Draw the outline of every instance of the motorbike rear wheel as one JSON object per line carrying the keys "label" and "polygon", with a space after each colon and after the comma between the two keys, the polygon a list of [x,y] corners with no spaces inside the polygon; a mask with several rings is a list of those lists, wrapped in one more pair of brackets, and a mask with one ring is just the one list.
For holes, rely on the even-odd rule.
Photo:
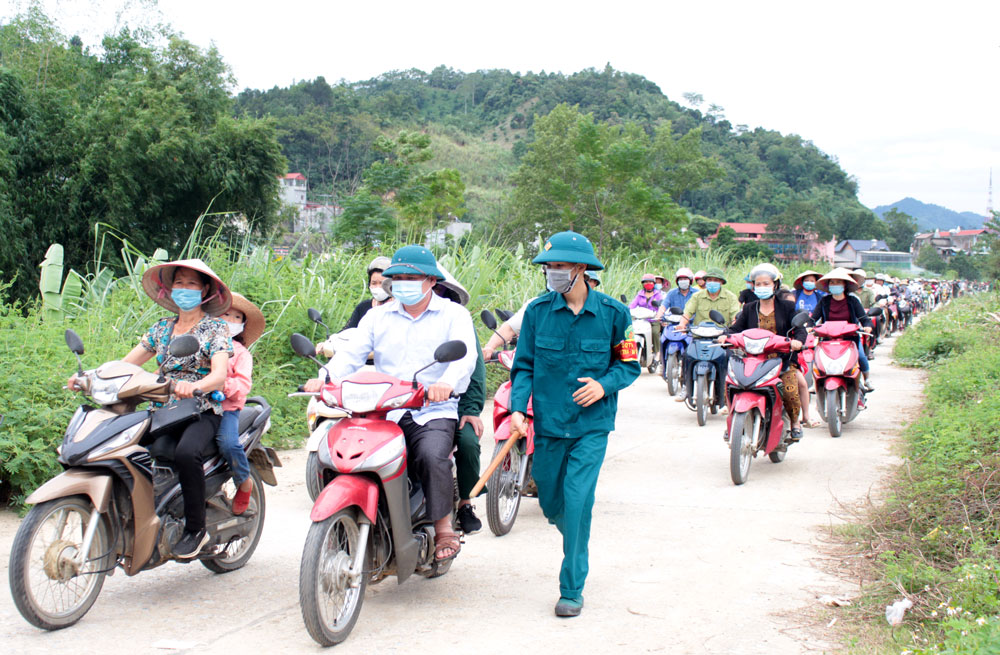
{"label": "motorbike rear wheel", "polygon": [[[522,495],[521,489],[517,487],[521,472],[528,458],[524,442],[520,440],[511,449],[507,455],[490,477],[487,484],[487,518],[490,529],[497,537],[506,535],[512,528],[516,520]],[[505,442],[496,442],[493,458],[497,457]]]}
{"label": "motorbike rear wheel", "polygon": [[708,405],[706,404],[707,400],[707,389],[708,383],[706,375],[701,375],[697,377],[696,386],[696,395],[695,400],[697,421],[699,426],[704,426],[707,422]]}
{"label": "motorbike rear wheel", "polygon": [[[253,554],[260,540],[263,531],[265,512],[265,499],[263,483],[255,467],[251,464],[250,471],[250,476],[253,481],[250,504],[244,515],[254,511],[253,524],[247,537],[235,540],[229,544],[216,557],[200,560],[203,566],[211,571],[219,574],[231,572],[243,567],[249,560]],[[235,487],[233,492],[235,496]]]}
{"label": "motorbike rear wheel", "polygon": [[108,566],[112,539],[107,521],[100,517],[87,561],[78,566],[73,560],[83,543],[86,528],[94,508],[89,499],[79,496],[69,496],[34,505],[22,522],[12,543],[9,565],[9,580],[12,598],[21,615],[34,626],[46,630],[57,630],[73,625],[83,617],[94,604],[102,588]]}
{"label": "motorbike rear wheel", "polygon": [[747,481],[751,462],[756,444],[757,436],[756,432],[758,423],[757,419],[758,413],[755,408],[748,411],[736,413],[732,419],[729,442],[730,450],[730,467],[731,479],[735,485],[742,485]]}
{"label": "motorbike rear wheel", "polygon": [[665,370],[665,376],[668,387],[668,393],[673,396],[677,394],[682,386],[682,367],[677,353],[671,353],[667,360]]}
{"label": "motorbike rear wheel", "polygon": [[840,395],[843,390],[835,389],[828,389],[826,395],[826,416],[830,435],[835,438],[840,437],[842,433],[842,418],[840,408]]}
{"label": "motorbike rear wheel", "polygon": [[323,521],[311,524],[305,543],[300,566],[299,597],[302,614],[308,632],[316,642],[324,646],[331,646],[342,642],[348,637],[360,614],[368,581],[368,575],[362,574],[356,587],[351,586],[348,574],[354,558],[360,547],[357,508],[344,508]]}

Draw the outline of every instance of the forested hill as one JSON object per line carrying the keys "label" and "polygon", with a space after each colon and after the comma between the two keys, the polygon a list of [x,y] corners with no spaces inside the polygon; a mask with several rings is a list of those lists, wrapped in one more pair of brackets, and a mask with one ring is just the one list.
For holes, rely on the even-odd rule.
{"label": "forested hill", "polygon": [[468,216],[473,222],[494,220],[502,212],[508,179],[533,137],[532,126],[535,115],[545,115],[560,103],[575,104],[598,120],[615,123],[636,122],[648,131],[669,120],[677,137],[700,128],[702,151],[719,162],[723,174],[674,199],[692,213],[717,221],[769,221],[795,204],[816,210],[838,234],[844,224],[854,225],[852,239],[869,237],[863,226],[876,220],[856,199],[857,185],[833,159],[804,138],[766,129],[731,124],[717,106],[704,107],[700,96],[687,94],[687,108],[666,97],[656,85],[640,75],[605,68],[566,75],[559,73],[513,73],[504,69],[465,73],[441,66],[428,73],[416,70],[390,72],[370,80],[329,85],[323,77],[265,91],[246,89],[236,99],[237,114],[274,117],[290,170],[301,171],[309,177],[311,186],[325,193],[348,194],[357,186],[362,171],[378,157],[371,147],[376,135],[414,126],[431,135],[437,164],[459,169],[467,187]]}
{"label": "forested hill", "polygon": [[922,230],[949,230],[953,228],[975,229],[983,227],[985,217],[971,212],[957,212],[939,205],[925,203],[913,198],[908,197],[889,205],[878,206],[873,211],[881,217],[893,209],[911,215],[917,222],[918,228]]}

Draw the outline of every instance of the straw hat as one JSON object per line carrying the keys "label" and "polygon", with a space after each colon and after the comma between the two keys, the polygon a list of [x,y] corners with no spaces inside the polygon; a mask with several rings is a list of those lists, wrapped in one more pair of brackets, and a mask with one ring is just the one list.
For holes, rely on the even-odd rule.
{"label": "straw hat", "polygon": [[244,345],[248,348],[256,341],[258,340],[265,330],[265,319],[260,309],[240,293],[232,292],[232,303],[230,309],[234,309],[240,311],[245,317],[245,321],[244,328],[242,333]]}
{"label": "straw hat", "polygon": [[171,298],[172,285],[177,268],[189,268],[210,278],[210,289],[207,297],[202,305],[202,310],[210,316],[218,316],[226,311],[232,303],[232,294],[228,288],[207,264],[199,259],[188,259],[164,263],[153,266],[146,270],[142,278],[142,286],[145,292],[158,304],[173,313],[180,313],[180,309]]}
{"label": "straw hat", "polygon": [[828,291],[829,283],[835,280],[845,282],[845,291],[848,293],[858,290],[859,286],[855,278],[851,276],[851,271],[841,267],[836,267],[828,273],[820,278],[817,283],[817,287],[824,291]]}
{"label": "straw hat", "polygon": [[822,276],[822,274],[813,270],[806,270],[800,274],[794,279],[793,283],[793,287],[797,289],[801,289],[802,287],[803,278],[809,276],[814,276],[817,278],[817,282]]}

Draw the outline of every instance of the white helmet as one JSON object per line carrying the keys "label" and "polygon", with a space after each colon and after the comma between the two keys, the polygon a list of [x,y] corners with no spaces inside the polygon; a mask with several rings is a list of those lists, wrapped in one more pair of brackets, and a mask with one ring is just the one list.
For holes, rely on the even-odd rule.
{"label": "white helmet", "polygon": [[754,267],[749,274],[750,281],[760,275],[768,275],[774,282],[778,282],[781,280],[782,276],[777,267],[769,263],[762,263]]}

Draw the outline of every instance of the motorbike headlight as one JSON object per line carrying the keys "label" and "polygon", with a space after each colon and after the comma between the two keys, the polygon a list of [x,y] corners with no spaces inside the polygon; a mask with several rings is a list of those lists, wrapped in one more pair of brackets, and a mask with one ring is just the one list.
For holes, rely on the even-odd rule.
{"label": "motorbike headlight", "polygon": [[845,351],[844,354],[837,358],[832,358],[828,356],[820,349],[817,360],[827,375],[842,375],[845,371],[850,358],[850,350]]}
{"label": "motorbike headlight", "polygon": [[384,406],[390,408],[399,408],[405,404],[413,397],[413,393],[409,392],[395,397],[388,400],[384,403]]}
{"label": "motorbike headlight", "polygon": [[145,425],[146,421],[142,421],[137,424],[127,429],[118,435],[103,444],[88,455],[88,460],[92,461],[98,459],[105,454],[126,445],[132,441]]}
{"label": "motorbike headlight", "polygon": [[118,395],[121,389],[131,376],[129,375],[111,378],[101,378],[95,375],[92,379],[90,387],[90,396],[98,403],[102,405],[109,405],[118,402]]}

